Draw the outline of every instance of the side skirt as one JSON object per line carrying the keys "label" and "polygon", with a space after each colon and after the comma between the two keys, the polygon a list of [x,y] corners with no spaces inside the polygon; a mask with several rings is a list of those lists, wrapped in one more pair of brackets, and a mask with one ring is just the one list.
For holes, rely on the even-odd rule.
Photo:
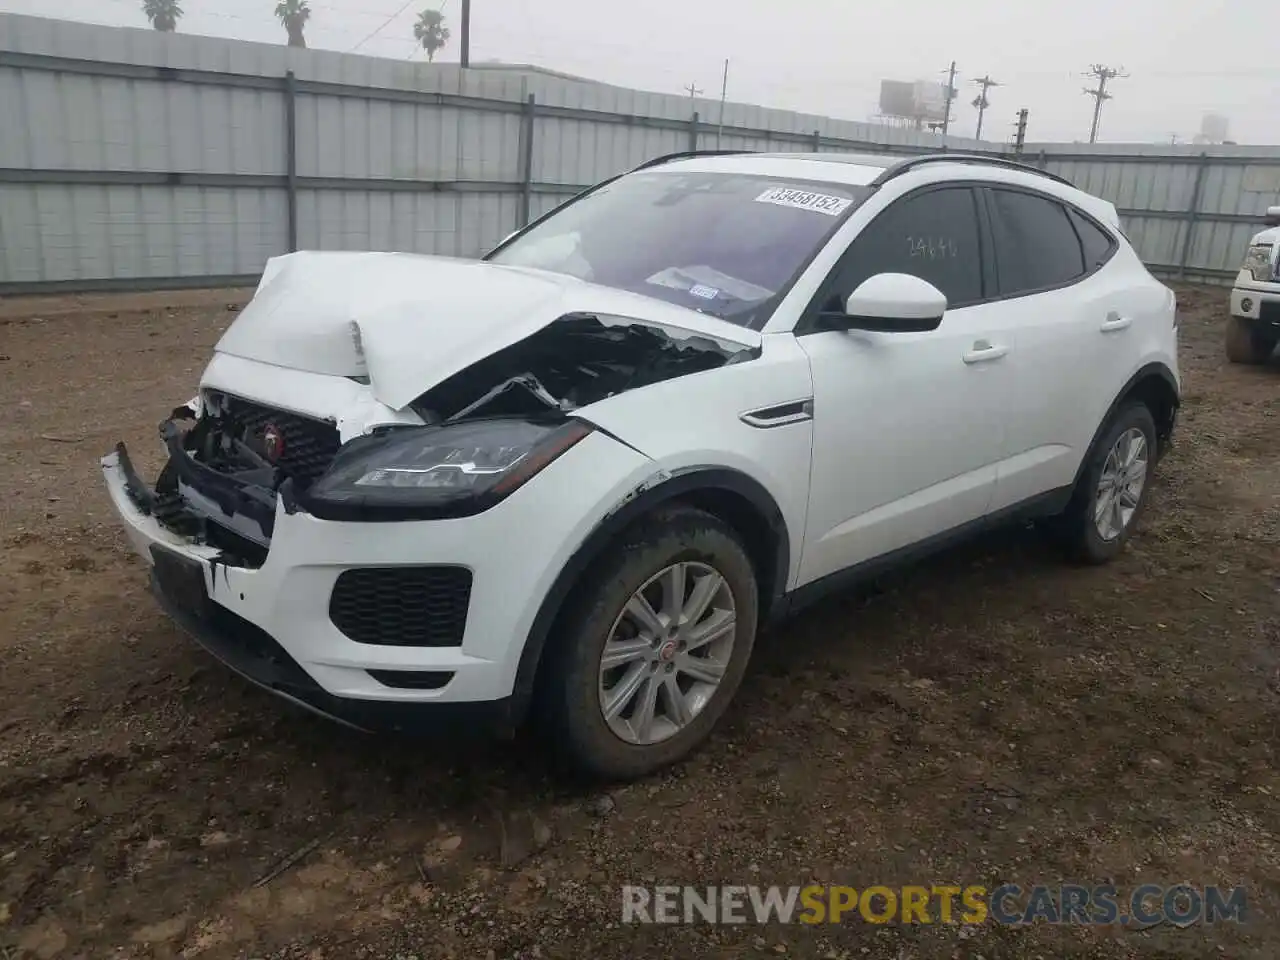
{"label": "side skirt", "polygon": [[833,573],[801,586],[785,595],[775,606],[769,623],[776,623],[793,615],[834,593],[841,592],[874,579],[886,572],[920,560],[989,530],[1021,522],[1053,516],[1065,510],[1071,499],[1075,487],[1065,486],[1039,495],[913,544]]}

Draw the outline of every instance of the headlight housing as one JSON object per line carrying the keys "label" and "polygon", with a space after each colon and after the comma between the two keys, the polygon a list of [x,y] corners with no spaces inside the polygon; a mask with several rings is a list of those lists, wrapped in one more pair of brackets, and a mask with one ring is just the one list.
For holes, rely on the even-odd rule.
{"label": "headlight housing", "polygon": [[1272,260],[1273,246],[1269,244],[1253,244],[1249,249],[1246,255],[1242,269],[1250,273],[1255,281],[1264,282],[1274,282],[1276,278],[1275,269]]}
{"label": "headlight housing", "polygon": [[321,519],[392,520],[449,518],[474,515],[488,509],[504,499],[593,431],[589,425],[576,420],[546,423],[527,419],[503,418],[440,426],[400,428],[383,435],[360,438],[344,446],[329,468],[306,492],[304,506]]}

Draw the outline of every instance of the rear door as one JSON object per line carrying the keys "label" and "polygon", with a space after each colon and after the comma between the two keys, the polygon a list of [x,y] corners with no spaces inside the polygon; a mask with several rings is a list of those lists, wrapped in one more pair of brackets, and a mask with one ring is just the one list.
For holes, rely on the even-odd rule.
{"label": "rear door", "polygon": [[1106,270],[1118,246],[1111,234],[1088,216],[1060,200],[1028,189],[993,185],[984,189],[992,225],[999,300],[990,307],[1016,330],[1017,361],[1013,366],[1013,390],[1006,408],[1005,449],[999,468],[992,508],[993,512],[1069,486],[1101,420],[1132,368],[1135,313],[1141,308],[1131,301],[1125,270]]}

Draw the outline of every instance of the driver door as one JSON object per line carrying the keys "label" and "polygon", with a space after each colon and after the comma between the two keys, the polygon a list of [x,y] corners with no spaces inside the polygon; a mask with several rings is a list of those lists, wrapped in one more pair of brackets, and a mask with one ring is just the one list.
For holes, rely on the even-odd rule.
{"label": "driver door", "polygon": [[[828,278],[796,333],[810,360],[814,394],[813,446],[809,506],[799,580],[802,584],[934,538],[981,520],[989,509],[1004,443],[1005,405],[1011,401],[1016,349],[1007,311],[992,311],[983,301],[995,285],[984,256],[985,222],[980,220],[979,195],[967,185],[923,188],[893,202],[861,231]],[[844,300],[864,279],[882,272],[911,273],[937,286],[949,299],[940,327],[928,332],[821,331],[812,329],[821,310],[843,311]]]}

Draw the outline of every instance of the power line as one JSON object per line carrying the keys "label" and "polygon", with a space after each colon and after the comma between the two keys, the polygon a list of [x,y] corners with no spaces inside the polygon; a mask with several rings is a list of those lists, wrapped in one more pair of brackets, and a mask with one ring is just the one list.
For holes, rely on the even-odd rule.
{"label": "power line", "polygon": [[988,74],[984,76],[971,82],[981,86],[981,92],[978,97],[973,100],[971,105],[978,109],[978,114],[975,138],[981,141],[983,121],[986,108],[990,105],[986,92],[992,87],[1001,86],[999,82],[992,80]]}
{"label": "power line", "polygon": [[411,6],[414,0],[408,0],[393,14],[389,17],[379,26],[353,47],[347,52],[356,52],[366,43],[388,26]]}
{"label": "power line", "polygon": [[1095,98],[1095,105],[1089,143],[1096,143],[1102,107],[1104,102],[1113,98],[1106,90],[1108,81],[1119,78],[1125,78],[1129,76],[1122,68],[1118,69],[1099,64],[1092,64],[1088,76],[1096,77],[1099,85],[1095,88],[1085,88],[1083,92]]}

